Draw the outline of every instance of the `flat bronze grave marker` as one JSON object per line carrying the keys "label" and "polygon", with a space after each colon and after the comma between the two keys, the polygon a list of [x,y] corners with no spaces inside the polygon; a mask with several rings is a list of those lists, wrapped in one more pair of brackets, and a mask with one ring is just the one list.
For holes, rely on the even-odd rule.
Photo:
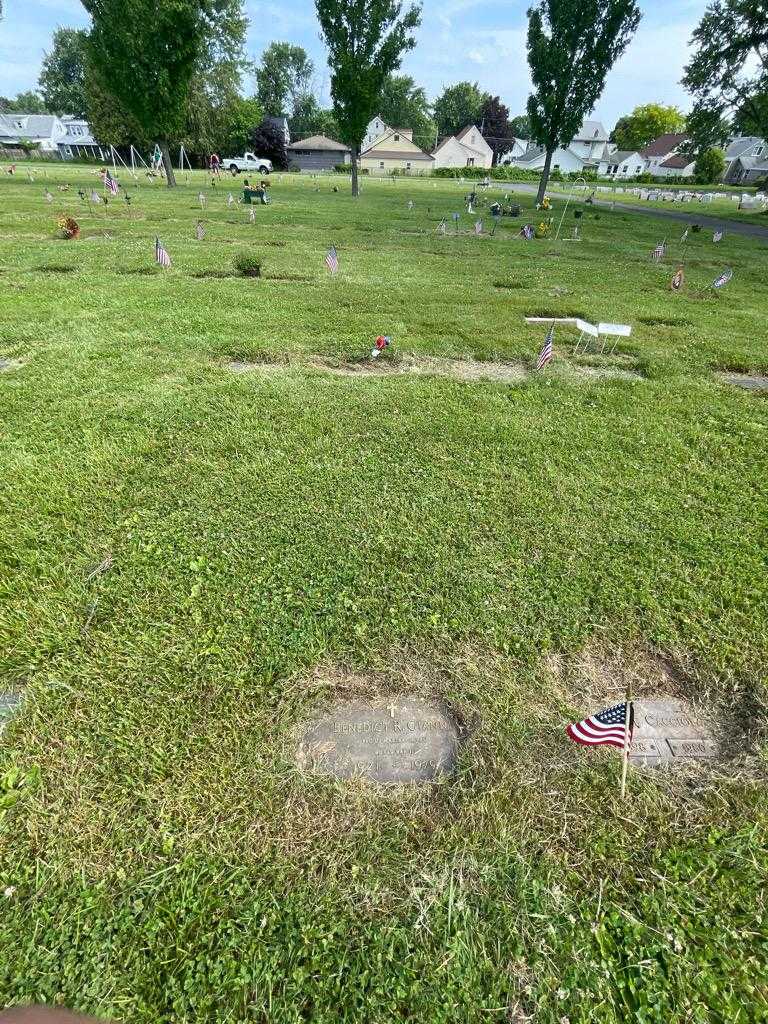
{"label": "flat bronze grave marker", "polygon": [[658,765],[690,760],[711,759],[716,757],[718,748],[709,722],[698,712],[680,701],[668,699],[648,700],[634,700],[634,731],[629,753],[630,762],[639,766],[653,767]]}
{"label": "flat bronze grave marker", "polygon": [[459,744],[459,730],[447,707],[438,701],[415,697],[401,697],[387,701],[354,699],[337,705],[308,725],[300,741],[298,753],[299,764],[309,770],[341,779],[359,777],[382,784],[422,783],[431,781],[455,768]]}
{"label": "flat bronze grave marker", "polygon": [[747,390],[754,391],[768,391],[768,377],[759,375],[739,374],[723,374],[722,379],[726,382],[737,387]]}

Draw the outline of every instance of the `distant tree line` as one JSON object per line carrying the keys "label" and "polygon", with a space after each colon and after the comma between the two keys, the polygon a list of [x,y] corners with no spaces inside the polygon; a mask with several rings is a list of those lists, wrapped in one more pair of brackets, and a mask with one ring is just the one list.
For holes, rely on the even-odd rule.
{"label": "distant tree line", "polygon": [[[292,138],[321,134],[342,140],[357,154],[371,117],[378,113],[388,125],[412,129],[414,141],[426,150],[470,124],[478,126],[498,162],[518,138],[539,146],[547,153],[541,195],[554,150],[567,143],[600,98],[608,72],[629,44],[641,17],[635,0],[539,0],[529,9],[527,48],[533,87],[525,112],[512,116],[501,98],[482,90],[478,82],[464,81],[446,86],[433,101],[411,75],[399,73],[402,58],[413,46],[422,11],[418,3],[404,9],[403,0],[316,0],[317,18],[329,53],[331,105],[320,103],[314,64],[303,47],[282,40],[269,44],[256,63],[245,54],[247,21],[241,0],[83,0],[92,22],[89,29],[58,28],[44,57],[37,90],[0,98],[0,111],[69,114],[87,118],[98,140],[117,146],[161,147],[170,185],[173,181],[169,146],[183,144],[190,159],[204,162],[213,151],[227,156],[258,144],[281,167],[288,159],[279,134],[266,118],[286,117]],[[684,132],[700,177],[720,174],[716,148],[733,131],[768,137],[768,31],[763,0],[713,0],[692,37],[693,53],[682,80],[695,102],[687,119],[677,108],[655,103],[640,105],[617,121],[611,137],[620,150],[639,150],[664,132]],[[244,95],[245,80],[256,80],[250,96]]]}

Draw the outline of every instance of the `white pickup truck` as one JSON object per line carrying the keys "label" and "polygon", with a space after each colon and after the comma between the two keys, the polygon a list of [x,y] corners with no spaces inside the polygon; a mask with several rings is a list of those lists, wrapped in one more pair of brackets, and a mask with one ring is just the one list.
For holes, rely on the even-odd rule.
{"label": "white pickup truck", "polygon": [[256,171],[262,174],[269,174],[272,170],[272,162],[265,158],[258,157],[252,152],[246,151],[244,155],[240,157],[224,158],[222,161],[223,168],[228,169],[236,173],[243,171]]}

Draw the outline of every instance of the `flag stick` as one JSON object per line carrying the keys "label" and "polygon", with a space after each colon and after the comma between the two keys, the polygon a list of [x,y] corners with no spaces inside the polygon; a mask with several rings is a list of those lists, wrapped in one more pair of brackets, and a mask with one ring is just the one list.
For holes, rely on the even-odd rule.
{"label": "flag stick", "polygon": [[630,697],[630,693],[628,688],[626,701],[624,745],[622,763],[621,786],[621,799],[624,800],[626,796],[626,786],[632,725],[633,707]]}

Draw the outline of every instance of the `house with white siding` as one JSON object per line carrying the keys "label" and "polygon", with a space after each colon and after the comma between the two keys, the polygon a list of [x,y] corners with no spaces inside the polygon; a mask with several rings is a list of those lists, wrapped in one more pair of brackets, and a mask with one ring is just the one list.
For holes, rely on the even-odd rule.
{"label": "house with white siding", "polygon": [[431,171],[434,166],[434,157],[423,150],[412,141],[413,132],[409,129],[390,129],[360,154],[360,167],[373,175],[387,174],[396,170],[406,174],[422,174]]}
{"label": "house with white siding", "polygon": [[433,153],[435,168],[473,167],[490,168],[493,162],[493,151],[483,137],[479,129],[474,125],[468,125],[454,136],[449,136],[441,141]]}

